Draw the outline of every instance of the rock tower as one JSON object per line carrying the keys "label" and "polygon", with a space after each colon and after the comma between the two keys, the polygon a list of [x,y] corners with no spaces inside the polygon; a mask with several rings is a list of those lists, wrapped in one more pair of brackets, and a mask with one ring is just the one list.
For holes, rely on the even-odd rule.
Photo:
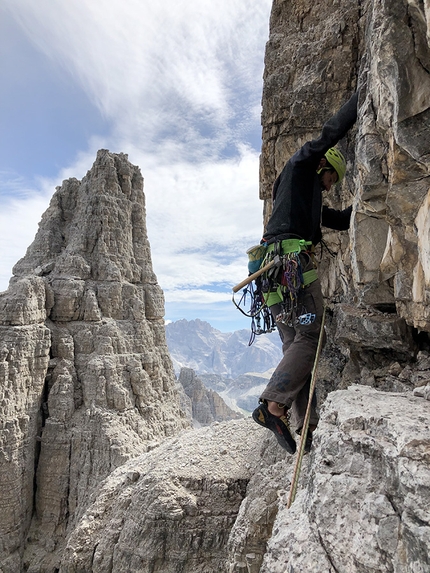
{"label": "rock tower", "polygon": [[126,155],[100,150],[92,168],[82,180],[68,179],[57,189],[42,219],[35,240],[15,267],[9,289],[0,295],[0,360],[1,384],[0,503],[2,510],[0,552],[8,556],[2,564],[4,572],[16,573],[29,567],[35,571],[52,571],[63,541],[95,487],[120,464],[188,425],[178,403],[174,374],[165,339],[163,295],[153,271],[147,234],[143,178],[138,168],[129,163]]}

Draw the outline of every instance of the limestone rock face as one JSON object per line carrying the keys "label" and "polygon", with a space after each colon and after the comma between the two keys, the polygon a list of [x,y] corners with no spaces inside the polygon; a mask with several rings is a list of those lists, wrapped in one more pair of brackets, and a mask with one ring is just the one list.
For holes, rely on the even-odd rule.
{"label": "limestone rock face", "polygon": [[215,421],[220,422],[228,420],[237,419],[242,417],[240,413],[236,412],[229,408],[219,394],[210,389],[205,387],[203,383],[191,368],[181,368],[179,379],[179,383],[184,389],[185,393],[189,398],[191,402],[191,416],[196,426],[203,425],[208,425]]}
{"label": "limestone rock face", "polygon": [[99,493],[80,520],[69,539],[60,568],[61,573],[91,571],[95,573],[178,573],[211,573],[225,570],[227,540],[246,492],[247,485],[254,468],[261,456],[262,433],[251,420],[241,420],[220,424],[216,423],[208,427],[186,432],[168,440],[154,450],[126,463],[115,471],[102,485]]}
{"label": "limestone rock face", "polygon": [[403,573],[414,571],[425,573],[430,565],[430,403],[407,394],[402,395],[380,392],[370,388],[355,386],[346,391],[332,392],[325,403],[322,422],[316,435],[316,447],[308,464],[302,470],[299,494],[289,510],[285,508],[286,498],[281,501],[265,557],[261,569],[261,573],[282,573],[295,570],[310,573],[355,573],[370,571]]}
{"label": "limestone rock face", "polygon": [[[376,302],[392,297],[398,312],[409,323],[420,329],[429,330],[427,259],[426,254],[429,234],[428,213],[429,171],[430,111],[428,95],[430,91],[430,62],[429,39],[424,6],[411,2],[386,1],[381,5],[369,4],[369,12],[365,30],[366,62],[362,73],[366,77],[360,114],[360,122],[356,147],[356,207],[351,237],[353,247],[352,272],[354,283],[365,301]],[[365,242],[362,238],[371,227],[372,240]]]}
{"label": "limestone rock face", "polygon": [[173,370],[165,339],[163,295],[153,272],[146,228],[143,182],[139,169],[128,162],[126,155],[101,150],[92,168],[82,180],[70,179],[57,189],[43,217],[36,237],[23,259],[16,264],[9,289],[0,295],[0,318],[1,426],[0,473],[3,485],[0,491],[1,521],[0,568],[6,573],[15,573],[22,569],[33,571],[54,571],[67,533],[84,509],[89,494],[112,471],[131,457],[146,451],[149,442],[172,435],[188,424],[179,406]]}
{"label": "limestone rock face", "polygon": [[[237,518],[229,536],[227,548],[228,557],[226,571],[230,573],[259,573],[265,555],[267,551],[267,545],[272,536],[274,523],[279,511],[279,507],[283,500],[290,485],[294,467],[295,458],[289,455],[279,447],[273,435],[270,431],[262,429],[261,432],[264,437],[261,455],[256,464],[247,488],[247,494],[241,505]],[[306,468],[306,458],[303,464]]]}
{"label": "limestone rock face", "polygon": [[325,239],[337,256],[324,256],[320,271],[326,296],[337,302],[347,301],[376,306],[379,310],[395,312],[409,324],[421,330],[429,331],[429,223],[430,61],[428,12],[423,3],[393,0],[337,3],[273,0],[270,36],[266,51],[263,103],[263,140],[260,175],[260,196],[265,202],[265,221],[271,212],[271,187],[286,161],[306,140],[319,135],[321,126],[347,99],[353,91],[360,88],[359,115],[356,126],[339,145],[347,158],[349,168],[341,189],[332,190],[325,200],[329,205],[338,208],[354,205],[350,234],[326,231]]}
{"label": "limestone rock face", "polygon": [[[51,338],[49,329],[42,323],[10,327],[0,325],[0,431],[0,514],[0,570],[9,573],[21,571],[21,554],[24,540],[30,525],[34,508],[34,468],[37,463],[41,436],[41,405],[44,393],[45,378],[49,362]],[[10,307],[11,314],[16,314]]]}

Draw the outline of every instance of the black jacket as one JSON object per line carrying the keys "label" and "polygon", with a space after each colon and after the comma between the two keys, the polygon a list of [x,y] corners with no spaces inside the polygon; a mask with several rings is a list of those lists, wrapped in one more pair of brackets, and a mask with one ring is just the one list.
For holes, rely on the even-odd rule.
{"label": "black jacket", "polygon": [[273,194],[274,201],[272,214],[267,224],[263,239],[269,241],[275,238],[288,238],[288,236],[296,236],[317,244],[321,239],[321,225],[340,230],[348,229],[352,207],[341,211],[322,207],[322,192],[320,180],[316,171],[320,161],[329,148],[333,147],[347,132],[355,122],[357,117],[357,103],[358,95],[356,92],[345,105],[329,120],[324,125],[320,137],[304,144],[302,148],[295,153],[287,163],[274,185]]}

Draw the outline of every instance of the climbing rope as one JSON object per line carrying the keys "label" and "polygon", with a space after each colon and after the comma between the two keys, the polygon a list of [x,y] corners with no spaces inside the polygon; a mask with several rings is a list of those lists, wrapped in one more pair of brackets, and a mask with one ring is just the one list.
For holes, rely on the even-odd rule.
{"label": "climbing rope", "polygon": [[317,348],[312,371],[308,403],[302,430],[300,444],[297,458],[291,483],[289,495],[287,503],[287,508],[290,508],[291,504],[294,502],[300,473],[309,424],[311,411],[311,405],[316,383],[316,375],[319,358],[321,352],[324,335],[324,328],[326,308],[324,307],[321,324]]}

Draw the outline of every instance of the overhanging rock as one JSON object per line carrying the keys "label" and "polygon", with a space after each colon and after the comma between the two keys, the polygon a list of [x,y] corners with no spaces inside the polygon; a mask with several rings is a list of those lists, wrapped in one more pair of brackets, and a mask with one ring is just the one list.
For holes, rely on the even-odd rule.
{"label": "overhanging rock", "polygon": [[412,334],[412,328],[407,325],[405,320],[394,314],[383,313],[376,311],[366,310],[345,304],[338,304],[335,310],[336,327],[335,339],[338,343],[342,343],[352,348],[359,349],[371,349],[379,351],[390,351],[406,358],[414,356],[416,349]]}

